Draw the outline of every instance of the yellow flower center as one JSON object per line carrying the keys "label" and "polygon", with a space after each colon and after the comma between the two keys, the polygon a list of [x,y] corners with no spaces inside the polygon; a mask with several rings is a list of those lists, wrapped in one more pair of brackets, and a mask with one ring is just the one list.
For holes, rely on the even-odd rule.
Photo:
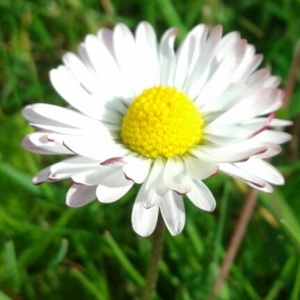
{"label": "yellow flower center", "polygon": [[146,157],[153,158],[160,156],[167,158],[179,155],[184,155],[190,148],[199,143],[202,137],[203,117],[192,101],[183,93],[171,87],[157,86],[145,90],[138,96],[132,102],[123,118],[121,130],[121,137],[124,143],[132,150],[137,152]]}

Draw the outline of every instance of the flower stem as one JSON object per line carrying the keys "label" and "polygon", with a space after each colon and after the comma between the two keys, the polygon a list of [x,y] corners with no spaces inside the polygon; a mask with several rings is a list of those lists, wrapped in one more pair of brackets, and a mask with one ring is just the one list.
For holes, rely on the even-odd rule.
{"label": "flower stem", "polygon": [[155,289],[158,276],[159,267],[159,263],[162,256],[163,248],[163,242],[165,225],[161,215],[159,215],[156,228],[152,236],[152,243],[149,261],[146,276],[144,288],[142,294],[141,300],[152,300],[152,295]]}

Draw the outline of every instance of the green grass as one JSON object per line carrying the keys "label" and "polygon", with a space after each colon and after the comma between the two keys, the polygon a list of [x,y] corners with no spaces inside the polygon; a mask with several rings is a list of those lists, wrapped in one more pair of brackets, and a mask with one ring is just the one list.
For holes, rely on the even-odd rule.
{"label": "green grass", "polygon": [[[225,32],[237,30],[264,55],[263,65],[271,69],[273,73],[282,77],[282,88],[286,84],[287,76],[300,35],[300,2],[295,0],[247,0],[243,1],[197,0],[177,1],[167,0],[141,1],[133,0],[122,1],[96,0],[1,0],[0,5],[1,32],[0,37],[0,195],[0,300],[13,299],[97,299],[101,300],[138,299],[146,270],[151,238],[140,239],[131,228],[130,216],[136,189],[115,204],[103,205],[96,201],[82,208],[75,209],[65,206],[65,195],[70,182],[65,182],[35,186],[31,185],[31,177],[40,169],[59,160],[59,157],[43,157],[28,153],[20,147],[20,140],[31,130],[20,114],[20,109],[27,104],[41,102],[66,105],[53,90],[48,79],[48,71],[59,64],[61,55],[67,51],[75,51],[78,44],[87,33],[95,33],[99,27],[124,22],[133,30],[140,20],[147,20],[152,23],[159,35],[171,25],[180,28],[179,41],[196,23],[206,23],[211,26],[221,23]],[[297,125],[293,131],[295,135],[293,146],[285,145],[281,155],[273,159],[273,163],[281,170],[286,178],[286,185],[276,189],[273,195],[259,194],[258,201],[242,244],[219,298],[223,300],[251,300],[300,299],[300,198],[299,194],[300,170],[298,140],[299,136],[300,90],[300,74],[298,71],[294,92],[287,107],[277,112],[278,117],[293,119]],[[245,197],[244,189],[231,179],[219,175],[206,181],[216,197],[218,205],[214,213],[206,213],[197,209],[186,200],[187,223],[182,234],[176,237],[166,234],[164,260],[161,264],[156,299],[194,300],[205,299],[209,294]]]}

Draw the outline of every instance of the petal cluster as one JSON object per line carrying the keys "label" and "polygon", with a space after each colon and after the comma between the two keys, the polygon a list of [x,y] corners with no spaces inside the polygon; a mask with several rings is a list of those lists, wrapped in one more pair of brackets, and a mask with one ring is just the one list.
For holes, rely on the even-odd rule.
{"label": "petal cluster", "polygon": [[[51,83],[60,96],[67,102],[68,108],[45,104],[29,105],[23,109],[23,115],[36,130],[24,138],[22,145],[27,150],[44,155],[65,154],[69,158],[41,170],[33,179],[33,183],[51,182],[70,178],[74,181],[67,194],[67,204],[74,207],[82,206],[97,198],[100,202],[107,203],[116,201],[126,194],[134,184],[141,184],[132,212],[132,226],[140,236],[149,236],[155,228],[158,216],[160,212],[172,236],[182,232],[185,221],[185,212],[182,195],[186,195],[196,207],[211,212],[215,207],[215,200],[211,192],[202,181],[220,171],[240,180],[252,187],[267,192],[272,192],[271,184],[280,185],[284,183],[282,175],[265,160],[281,151],[279,144],[290,140],[289,134],[272,129],[289,125],[289,121],[274,119],[274,113],[282,104],[283,92],[277,88],[280,80],[265,69],[256,70],[263,57],[255,52],[255,48],[240,37],[239,33],[232,32],[222,37],[222,26],[217,26],[209,32],[207,27],[201,24],[191,30],[175,52],[173,44],[178,30],[171,28],[165,32],[159,42],[151,25],[144,21],[138,25],[134,35],[124,24],[119,24],[112,30],[102,27],[96,35],[88,35],[78,49],[78,54],[68,53],[63,56],[63,64],[50,72]],[[159,157],[154,159],[145,157],[126,146],[120,136],[123,117],[132,101],[146,89],[158,85],[176,88],[192,100],[204,119],[202,142],[192,147],[185,155],[166,158]]]}

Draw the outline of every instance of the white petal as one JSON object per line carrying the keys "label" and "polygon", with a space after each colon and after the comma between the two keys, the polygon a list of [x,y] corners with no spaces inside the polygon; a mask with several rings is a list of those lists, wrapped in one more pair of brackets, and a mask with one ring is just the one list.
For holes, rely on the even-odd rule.
{"label": "white petal", "polygon": [[[114,86],[112,87],[108,84],[107,79],[107,71],[105,74],[105,81],[97,76],[94,72],[90,71],[78,57],[72,53],[68,53],[63,56],[63,60],[65,64],[72,72],[76,79],[84,89],[88,91],[89,94],[96,95],[98,100],[102,102],[106,101],[111,102],[113,101],[113,105],[110,106],[116,109],[122,113],[126,112],[126,106],[120,110],[121,100],[115,96],[121,96],[124,100],[128,93],[120,94],[122,83],[118,82],[118,78],[116,74],[112,79]],[[87,47],[91,41],[92,44],[91,47],[93,47],[92,52],[99,47],[99,40],[94,36],[88,36],[86,37],[87,43]],[[121,76],[119,71],[117,69],[117,75]],[[103,69],[103,64],[101,68]],[[108,70],[111,71],[111,68]],[[96,44],[94,48],[94,44]]]}
{"label": "white petal", "polygon": [[267,69],[262,68],[256,71],[251,74],[242,82],[237,84],[238,85],[242,84],[242,88],[240,92],[244,95],[245,94],[252,93],[259,89],[270,87],[271,87],[264,83],[266,83],[270,77],[270,71]]}
{"label": "white petal", "polygon": [[203,210],[208,211],[212,211],[215,209],[216,205],[215,199],[208,187],[201,181],[199,180],[192,180],[191,183],[192,188],[191,192],[187,193],[187,196],[195,206]]}
{"label": "white petal", "polygon": [[105,126],[98,121],[90,118],[80,113],[73,110],[53,105],[40,103],[27,106],[23,109],[22,113],[25,118],[30,122],[43,125],[60,126],[72,127],[77,128],[91,130],[99,130]]}
{"label": "white petal", "polygon": [[201,52],[201,40],[204,34],[206,34],[207,29],[204,24],[199,24],[192,29],[188,34],[184,40],[179,47],[176,54],[176,67],[174,81],[174,85],[177,89],[185,91],[183,87],[187,79],[188,71],[192,70]]}
{"label": "white petal", "polygon": [[163,181],[166,186],[168,188],[177,192],[180,194],[184,194],[190,191],[191,189],[188,178],[187,170],[186,170],[184,162],[180,159],[169,158],[166,163],[163,175]]}
{"label": "white petal", "polygon": [[279,83],[280,85],[281,79],[281,78],[277,76],[271,76],[265,81],[264,86],[265,87],[276,87],[274,88],[278,87]]}
{"label": "white petal", "polygon": [[230,137],[226,137],[216,136],[208,134],[204,134],[203,137],[203,141],[204,139],[207,145],[216,146],[227,146],[231,144],[234,144],[240,141],[241,141],[241,139],[234,136]]}
{"label": "white petal", "polygon": [[111,29],[105,28],[99,28],[101,29],[97,32],[97,36],[102,44],[103,45],[105,45],[106,49],[112,54],[114,53],[113,46],[113,34]]}
{"label": "white petal", "polygon": [[254,137],[255,140],[265,142],[275,143],[279,144],[284,143],[290,140],[291,140],[292,136],[289,134],[284,132],[272,130],[265,130]]}
{"label": "white petal", "polygon": [[99,38],[93,35],[88,35],[85,40],[85,44],[82,44],[79,49],[79,53],[81,58],[85,63],[89,65],[91,70],[96,74],[99,79],[99,83],[103,85],[108,87],[106,88],[116,96],[120,96],[125,98],[134,96],[128,85],[123,77],[115,60],[114,54],[108,44],[109,35],[111,34],[109,30],[100,30],[98,34]]}
{"label": "white petal", "polygon": [[241,82],[232,84],[217,98],[213,102],[208,102],[201,108],[201,112],[206,113],[210,113],[216,111],[225,111],[227,110],[243,99],[255,93],[264,87],[263,83],[266,81],[270,73],[268,69],[260,69],[252,74]]}
{"label": "white petal", "polygon": [[273,119],[270,124],[271,127],[281,127],[290,126],[294,123],[292,121],[279,119]]}
{"label": "white petal", "polygon": [[[149,209],[159,204],[163,197],[161,194],[157,193],[157,192],[154,188],[150,188],[150,189],[145,191],[145,196],[143,202],[144,207],[147,209]],[[167,189],[166,190],[167,192]]]}
{"label": "white petal", "polygon": [[97,136],[102,136],[103,138],[110,139],[116,139],[120,138],[116,130],[112,130],[110,131],[107,126],[100,127],[96,129],[91,130],[74,128],[48,125],[43,125],[35,123],[30,123],[31,126],[38,130],[42,130],[50,132],[59,133],[57,134],[49,134],[49,136],[48,137],[50,141],[55,140],[57,140],[56,137],[61,136],[71,135],[80,136],[90,136],[88,137]]}
{"label": "white petal", "polygon": [[242,126],[246,126],[248,129],[248,127],[252,128],[258,126],[262,126],[266,124],[269,126],[270,126],[274,119],[274,112],[267,117],[257,117],[250,119],[247,120],[241,123]]}
{"label": "white petal", "polygon": [[240,62],[245,48],[247,43],[243,40],[240,40],[228,54],[219,62],[215,62],[216,66],[215,68],[212,68],[212,71],[206,83],[200,91],[200,88],[196,100],[195,98],[195,103],[198,107],[205,110],[205,106],[209,105],[214,102],[218,102],[222,107],[223,103],[223,100],[219,99],[226,90],[231,84],[231,79],[233,74]]}
{"label": "white petal", "polygon": [[220,94],[222,94],[225,89],[229,86],[233,67],[235,65],[237,57],[232,55],[222,61],[218,67],[215,71],[207,81],[203,87],[198,93],[197,97],[195,100],[195,105],[198,107],[203,107],[205,104],[215,100]]}
{"label": "white petal", "polygon": [[152,188],[156,190],[159,195],[164,196],[166,192],[167,189],[163,182],[163,173],[165,166],[164,162],[160,159],[159,158],[155,160],[153,164],[146,183],[146,190],[148,190]]}
{"label": "white petal", "polygon": [[120,166],[103,166],[98,163],[98,167],[90,167],[88,170],[87,168],[81,172],[79,170],[72,176],[72,180],[76,183],[79,184],[88,185],[92,186],[100,184],[106,177],[114,173],[118,170],[120,170]]}
{"label": "white petal", "polygon": [[267,147],[259,144],[252,143],[251,141],[248,141],[221,147],[217,147],[205,145],[199,146],[196,148],[190,149],[191,153],[200,159],[209,162],[237,162],[241,161],[246,160],[251,156],[257,154],[267,151]]}
{"label": "white petal", "polygon": [[145,196],[143,200],[143,203],[145,208],[149,208],[157,204],[165,194],[168,190],[163,181],[163,173],[165,165],[164,164],[160,159],[156,159],[152,165],[152,167],[147,179],[145,182]]}
{"label": "white petal", "polygon": [[134,162],[126,164],[123,167],[123,171],[128,179],[130,179],[136,183],[141,184],[145,180],[149,173],[152,162],[152,160],[146,159],[148,160],[142,159],[136,159]]}
{"label": "white petal", "polygon": [[109,122],[110,123],[118,124],[120,121],[120,116],[111,110],[107,109],[107,102],[103,101],[97,96],[89,94],[81,87],[74,74],[64,66],[61,66],[56,69],[50,70],[50,79],[53,86],[60,95],[73,107],[80,111],[84,114],[92,118]]}
{"label": "white petal", "polygon": [[23,139],[21,143],[22,147],[26,148],[25,149],[34,153],[43,154],[74,154],[61,144],[56,142],[50,141],[49,142],[48,135],[50,133],[40,132],[35,132],[31,134],[30,134]]}
{"label": "white petal", "polygon": [[146,22],[142,22],[137,26],[135,37],[136,41],[136,45],[139,57],[141,64],[141,68],[143,71],[138,75],[144,77],[143,79],[144,85],[150,87],[154,85],[158,85],[160,82],[160,70],[158,56],[158,48],[156,36],[155,32],[150,24]]}
{"label": "white petal", "polygon": [[121,145],[115,143],[105,139],[102,141],[98,138],[99,139],[94,139],[86,137],[69,137],[64,140],[64,145],[74,153],[83,156],[88,157],[92,159],[99,160],[97,161],[102,162],[111,158],[122,157],[129,153],[130,151],[126,149]]}
{"label": "white petal", "polygon": [[32,183],[36,185],[40,184],[44,182],[51,182],[50,178],[49,180],[49,175],[51,171],[50,170],[50,166],[47,167],[38,172],[32,179]]}
{"label": "white petal", "polygon": [[[203,131],[205,139],[206,140],[212,141],[219,145],[220,144],[221,145],[224,143],[218,143],[218,138],[223,139],[228,139],[231,144],[233,141],[238,142],[247,139],[251,137],[252,133],[249,129],[239,125],[219,126],[209,126],[205,127]],[[212,138],[213,135],[215,139]]]}
{"label": "white petal", "polygon": [[267,108],[262,111],[261,111],[259,115],[261,116],[269,114],[277,110],[283,105],[283,101],[284,93],[282,90],[277,90],[278,92],[277,96],[273,101]]}
{"label": "white petal", "polygon": [[223,126],[224,125],[237,124],[246,120],[254,117],[259,115],[260,113],[271,105],[280,93],[280,90],[275,89],[271,88],[266,88],[268,89],[261,90],[245,99],[244,99],[230,109],[225,112],[219,117],[213,121],[212,121],[210,125],[214,124],[215,125],[219,125]]}
{"label": "white petal", "polygon": [[79,44],[78,49],[78,55],[81,61],[82,61],[89,71],[95,75],[97,75],[94,65],[89,56],[87,52],[87,48],[85,44],[83,42]]}
{"label": "white petal", "polygon": [[190,156],[185,156],[184,159],[187,168],[188,174],[192,179],[202,180],[207,178],[215,174],[218,170],[218,166],[216,163],[206,162],[194,157]]}
{"label": "white petal", "polygon": [[241,163],[236,163],[235,165],[244,170],[256,176],[273,184],[278,185],[282,185],[284,184],[284,180],[283,176],[279,173],[277,169],[272,166],[272,165],[265,161],[260,159],[250,158],[249,161]]}
{"label": "white petal", "polygon": [[69,178],[73,176],[75,174],[83,172],[88,170],[91,171],[99,168],[99,162],[91,159],[78,156],[76,156],[64,160],[51,166],[50,167],[50,171],[51,171],[49,175],[50,180],[59,180]]}
{"label": "white petal", "polygon": [[121,169],[119,168],[116,172],[112,173],[103,179],[96,189],[96,194],[99,201],[103,203],[110,203],[118,200],[126,194],[134,184],[132,181],[126,179]]}
{"label": "white petal", "polygon": [[159,210],[159,206],[157,205],[154,206],[148,209],[145,208],[143,204],[144,199],[145,195],[145,182],[141,187],[134,203],[131,220],[132,220],[132,225],[135,232],[144,237],[149,236],[154,230],[156,226],[158,215]]}
{"label": "white petal", "polygon": [[250,182],[245,182],[246,184],[255,189],[262,191],[266,193],[273,193],[274,189],[273,188],[269,183],[265,182],[265,186],[264,187],[258,186]]}
{"label": "white petal", "polygon": [[237,32],[231,32],[223,36],[219,44],[215,57],[218,62],[222,61],[222,59],[232,52],[232,51],[239,42],[240,42],[241,38],[239,33]]}
{"label": "white petal", "polygon": [[[258,158],[263,159],[271,157],[276,155],[281,152],[282,148],[277,144],[275,143],[271,143],[261,142],[260,145],[266,147],[267,147],[267,151],[263,153],[255,154],[251,157],[256,158]],[[252,138],[255,139],[256,137]]]}
{"label": "white petal", "polygon": [[121,72],[123,76],[131,88],[135,95],[139,95],[145,87],[145,83],[139,74],[143,71],[146,71],[140,69],[139,58],[135,41],[131,32],[126,25],[122,24],[117,24],[114,29],[113,34],[113,41],[115,57]]}
{"label": "white petal", "polygon": [[293,124],[293,122],[288,120],[283,120],[274,118],[274,113],[273,113],[267,117],[260,117],[248,120],[242,123],[241,125],[253,126],[257,126],[258,124],[262,125],[264,124],[268,124],[269,127],[284,127],[289,126]]}
{"label": "white petal", "polygon": [[[222,145],[224,139],[228,139],[228,142],[237,142],[252,138],[256,135],[267,129],[274,116],[273,114],[266,118],[257,120],[257,122],[245,122],[241,124],[235,125],[224,126],[220,126],[209,125],[205,127],[203,131],[205,139],[214,142],[218,145]],[[218,139],[217,137],[221,138],[221,143],[218,143]]]}
{"label": "white petal", "polygon": [[[191,87],[186,88],[187,90],[187,95],[190,99],[194,99],[197,98],[198,95],[201,90],[205,85],[210,75],[210,68],[206,68],[201,75],[191,86]],[[193,81],[188,81],[191,82]]]}
{"label": "white petal", "polygon": [[168,229],[173,236],[177,235],[183,230],[185,223],[185,210],[182,198],[182,196],[178,195],[176,192],[169,190],[164,197],[160,203],[160,210],[163,218]]}
{"label": "white petal", "polygon": [[263,56],[259,54],[258,55],[254,55],[255,51],[255,48],[251,45],[247,45],[244,58],[242,62],[239,66],[234,75],[233,74],[232,82],[236,84],[237,83],[248,77],[260,64],[263,58]]}
{"label": "white petal", "polygon": [[159,58],[161,74],[160,75],[160,81],[162,85],[169,86],[173,86],[174,76],[175,67],[176,61],[176,56],[174,50],[174,43],[177,33],[177,29],[173,28],[171,28],[165,32],[161,39],[159,47]]}
{"label": "white petal", "polygon": [[87,68],[84,64],[75,54],[71,53],[66,53],[62,58],[65,65],[70,69],[77,79],[81,84],[90,94],[97,95],[101,101],[105,101],[113,98],[114,95],[108,90],[106,85],[93,73],[89,70]]}
{"label": "white petal", "polygon": [[[222,37],[222,26],[220,25],[216,25],[211,31],[206,41],[204,50],[202,56],[200,56],[198,62],[200,63],[199,65],[195,64],[195,73],[197,68],[202,65],[207,66],[210,64],[217,50]],[[201,64],[201,60],[203,60],[202,62]]]}
{"label": "white petal", "polygon": [[266,188],[265,192],[272,192],[273,190],[271,186],[265,181],[243,170],[232,164],[226,163],[221,163],[220,165],[219,163],[220,171],[221,171],[248,184],[250,183],[251,185],[257,189]]}
{"label": "white petal", "polygon": [[189,79],[188,86],[186,86],[187,94],[192,100],[198,95],[200,88],[199,89],[200,83],[202,84],[206,81],[202,78],[208,78],[208,72],[210,69],[210,65],[213,59],[218,47],[220,41],[222,36],[222,25],[218,25],[213,28],[204,44],[203,48],[204,48],[195,65],[194,69],[191,74]]}
{"label": "white petal", "polygon": [[66,202],[68,206],[75,207],[80,207],[85,205],[96,199],[96,195],[95,190],[96,192],[96,187],[87,186],[83,185],[73,184],[68,191],[66,197]]}

